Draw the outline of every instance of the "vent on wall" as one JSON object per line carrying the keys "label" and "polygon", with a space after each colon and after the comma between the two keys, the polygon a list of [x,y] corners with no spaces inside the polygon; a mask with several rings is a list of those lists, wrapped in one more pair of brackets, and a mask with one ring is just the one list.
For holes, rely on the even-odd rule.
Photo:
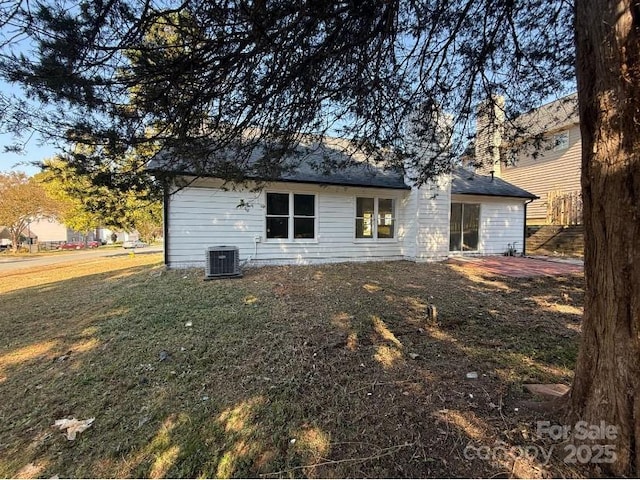
{"label": "vent on wall", "polygon": [[232,246],[214,246],[206,248],[205,275],[205,279],[241,276],[239,265],[239,248]]}

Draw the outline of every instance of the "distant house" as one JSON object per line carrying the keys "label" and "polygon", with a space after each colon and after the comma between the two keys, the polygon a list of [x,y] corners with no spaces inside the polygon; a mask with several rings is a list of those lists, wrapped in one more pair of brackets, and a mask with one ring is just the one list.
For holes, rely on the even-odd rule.
{"label": "distant house", "polygon": [[73,231],[52,217],[50,218],[44,218],[35,220],[29,224],[28,228],[23,231],[23,235],[26,237],[36,238],[40,242],[59,242],[72,241]]}
{"label": "distant house", "polygon": [[[39,239],[45,239],[49,242],[58,242],[66,240],[67,228],[60,224],[54,219],[45,219],[35,220],[27,225],[20,233],[20,237],[26,242],[28,238],[32,238],[36,241],[43,241]],[[11,235],[9,232],[9,227],[4,226],[0,226],[0,246],[4,246],[11,245]]]}
{"label": "distant house", "polygon": [[0,247],[5,247],[11,244],[11,238],[9,230],[6,226],[0,226]]}
{"label": "distant house", "polygon": [[492,170],[495,175],[540,197],[527,206],[527,225],[567,225],[581,223],[582,204],[581,199],[581,140],[577,107],[577,96],[574,94],[542,106],[516,119],[515,123],[521,126],[531,138],[540,136],[542,140],[538,146],[509,145],[501,138],[499,129],[495,129],[484,135],[480,134],[476,141],[485,147],[492,142],[501,150],[498,158],[490,159],[483,171]]}
{"label": "distant house", "polygon": [[[62,242],[70,242],[99,241],[103,243],[111,243],[111,235],[113,231],[102,227],[86,232],[78,232],[68,227],[53,217],[39,218],[34,220],[28,224],[21,234],[24,238],[33,238],[35,243],[42,244],[53,244],[54,246]],[[117,231],[117,241],[121,242],[131,240],[137,240],[138,236],[136,232],[130,233],[129,232]]]}
{"label": "distant house", "polygon": [[502,254],[514,246],[521,252],[524,240],[524,204],[535,198],[533,194],[496,177],[479,175],[462,168],[419,187],[413,184],[400,173],[383,169],[360,160],[334,174],[328,174],[315,167],[329,155],[338,161],[343,153],[321,143],[312,150],[294,171],[269,182],[258,193],[251,191],[251,187],[228,189],[221,180],[214,178],[197,178],[177,160],[169,158],[153,160],[148,166],[150,171],[178,174],[177,179],[165,194],[165,263],[170,267],[204,266],[206,247],[223,245],[239,247],[240,259],[255,264],[298,264],[382,260],[430,261],[446,258],[452,255],[481,255]]}

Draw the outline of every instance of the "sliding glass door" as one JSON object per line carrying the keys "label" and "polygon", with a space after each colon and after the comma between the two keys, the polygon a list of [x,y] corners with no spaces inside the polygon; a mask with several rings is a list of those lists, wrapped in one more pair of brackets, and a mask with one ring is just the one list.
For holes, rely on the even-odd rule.
{"label": "sliding glass door", "polygon": [[450,251],[478,251],[480,205],[467,203],[451,203],[450,230]]}

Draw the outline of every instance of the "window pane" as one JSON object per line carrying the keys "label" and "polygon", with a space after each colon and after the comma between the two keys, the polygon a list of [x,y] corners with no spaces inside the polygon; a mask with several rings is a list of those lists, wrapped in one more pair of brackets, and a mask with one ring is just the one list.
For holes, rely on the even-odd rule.
{"label": "window pane", "polygon": [[378,238],[394,238],[394,229],[393,206],[393,199],[378,199]]}
{"label": "window pane", "polygon": [[394,224],[393,220],[388,213],[388,218],[382,217],[379,222],[378,227],[378,238],[394,238]]}
{"label": "window pane", "polygon": [[266,221],[267,229],[267,238],[286,239],[288,238],[288,217],[267,217]]}
{"label": "window pane", "polygon": [[360,196],[357,200],[356,217],[363,218],[366,214],[370,214],[370,216],[373,216],[374,210],[374,198],[360,198]]}
{"label": "window pane", "polygon": [[450,231],[450,251],[458,251],[462,250],[461,246],[462,235],[461,237],[462,229],[462,204],[458,203],[452,203],[451,206]]}
{"label": "window pane", "polygon": [[302,195],[294,194],[294,216],[315,216],[315,195]]}
{"label": "window pane", "polygon": [[315,237],[314,233],[315,223],[315,218],[294,218],[294,238],[311,239]]}
{"label": "window pane", "polygon": [[271,193],[267,193],[267,215],[289,215],[289,194]]}
{"label": "window pane", "polygon": [[373,223],[373,217],[371,214],[367,214],[364,218],[356,218],[356,238],[373,238],[373,231],[372,227]]}
{"label": "window pane", "polygon": [[382,198],[378,200],[378,212],[380,216],[384,216],[387,215],[392,216],[393,214],[393,199],[382,199]]}
{"label": "window pane", "polygon": [[568,132],[564,132],[559,134],[554,135],[553,139],[554,143],[554,150],[558,151],[561,150],[567,149],[569,145],[569,136]]}
{"label": "window pane", "polygon": [[463,247],[462,249],[466,251],[473,251],[478,249],[478,238],[479,220],[480,206],[477,204],[464,204],[463,209]]}

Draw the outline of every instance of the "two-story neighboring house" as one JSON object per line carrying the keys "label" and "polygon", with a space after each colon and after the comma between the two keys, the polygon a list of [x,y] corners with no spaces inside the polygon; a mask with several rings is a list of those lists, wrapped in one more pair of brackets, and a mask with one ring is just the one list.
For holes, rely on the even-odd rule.
{"label": "two-story neighboring house", "polygon": [[466,159],[482,163],[479,173],[486,174],[490,173],[534,194],[539,198],[527,205],[527,225],[569,225],[581,223],[582,204],[580,196],[581,144],[579,121],[577,110],[577,96],[573,94],[535,109],[519,117],[511,123],[504,123],[504,105],[501,99],[494,100],[492,116],[482,109],[487,107],[482,105],[479,109],[474,158]]}
{"label": "two-story neighboring house", "polygon": [[578,115],[576,106],[577,98],[575,94],[542,106],[519,118],[517,122],[530,133],[531,137],[540,135],[542,140],[539,145],[530,145],[512,152],[508,146],[502,152],[507,155],[506,162],[500,164],[499,171],[495,173],[505,180],[537,195],[539,199],[533,201],[527,208],[527,225],[569,225],[581,223],[582,204],[580,195],[581,155],[581,140]]}

